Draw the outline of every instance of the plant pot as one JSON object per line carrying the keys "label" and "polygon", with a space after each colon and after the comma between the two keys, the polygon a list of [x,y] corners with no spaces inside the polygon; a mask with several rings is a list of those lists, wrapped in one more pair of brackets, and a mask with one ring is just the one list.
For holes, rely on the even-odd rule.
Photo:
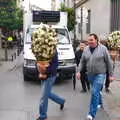
{"label": "plant pot", "polygon": [[42,80],[46,79],[47,77],[48,76],[44,73],[46,73],[46,69],[49,65],[49,61],[37,61],[37,67],[39,74],[39,78]]}
{"label": "plant pot", "polygon": [[118,56],[118,51],[116,50],[109,50],[111,58],[113,61],[114,62],[115,62]]}

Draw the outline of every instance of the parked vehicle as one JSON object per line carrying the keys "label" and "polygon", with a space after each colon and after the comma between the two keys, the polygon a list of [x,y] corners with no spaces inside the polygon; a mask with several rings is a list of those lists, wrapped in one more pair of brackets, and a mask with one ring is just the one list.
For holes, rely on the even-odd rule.
{"label": "parked vehicle", "polygon": [[[47,14],[47,12],[40,13],[42,14],[44,13],[45,16],[45,13],[49,16],[49,14],[56,15],[52,18],[48,19],[44,17],[44,20],[49,20],[51,21],[46,23],[52,26],[51,27],[55,29],[57,33],[58,39],[58,43],[57,47],[58,55],[59,64],[58,68],[57,77],[59,77],[59,78],[66,75],[70,75],[72,78],[73,73],[75,73],[76,67],[75,61],[75,57],[73,48],[71,39],[68,31],[66,26],[67,22],[66,20],[67,16],[67,14],[62,12],[61,14],[61,12],[49,11]],[[34,55],[31,50],[31,35],[33,31],[37,28],[39,28],[39,25],[35,25],[33,24],[29,26],[25,34],[24,41],[24,62],[23,71],[24,81],[26,81],[32,78],[33,79],[38,79],[38,74],[36,66],[36,60]],[[62,19],[62,23],[61,21],[57,22],[59,18]],[[40,21],[42,18],[39,19]],[[38,20],[38,18],[36,18],[37,20]],[[53,23],[52,21],[53,18]],[[64,17],[65,15],[66,17]],[[58,13],[60,14],[57,14]]]}

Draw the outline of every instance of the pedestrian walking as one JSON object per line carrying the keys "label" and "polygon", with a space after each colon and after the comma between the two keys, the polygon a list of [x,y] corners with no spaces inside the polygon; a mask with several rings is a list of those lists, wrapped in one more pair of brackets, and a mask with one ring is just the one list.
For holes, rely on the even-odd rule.
{"label": "pedestrian walking", "polygon": [[58,104],[60,105],[60,109],[63,110],[65,101],[66,100],[58,96],[53,93],[52,93],[51,89],[52,91],[52,86],[54,83],[56,79],[56,76],[58,64],[58,55],[57,50],[54,56],[50,62],[49,61],[49,66],[45,68],[46,67],[40,66],[39,65],[41,72],[42,73],[46,73],[42,75],[45,75],[41,77],[44,78],[41,81],[41,96],[40,100],[39,113],[40,116],[36,119],[39,120],[46,120],[47,118],[48,102],[48,98],[52,100]]}
{"label": "pedestrian walking", "polygon": [[12,35],[10,35],[7,37],[8,47],[12,48],[13,46],[13,39]]}
{"label": "pedestrian walking", "polygon": [[[80,73],[81,73],[81,82],[82,88],[81,92],[84,92],[82,93],[87,92],[87,90],[90,90],[90,86],[89,82],[87,78],[86,70],[86,66]],[[75,53],[75,58],[77,66],[79,65],[80,60],[82,56],[83,50],[85,47],[86,46],[84,42],[80,42],[79,48]]]}
{"label": "pedestrian walking", "polygon": [[77,79],[80,79],[80,72],[78,71],[82,71],[82,70],[86,65],[87,71],[88,79],[92,87],[91,90],[91,97],[89,109],[88,116],[87,114],[86,120],[94,120],[94,119],[96,115],[97,109],[98,111],[98,106],[103,106],[102,101],[102,96],[101,92],[100,92],[103,86],[105,78],[106,78],[106,72],[108,69],[109,76],[109,80],[112,81],[114,80],[113,73],[112,63],[111,60],[110,56],[106,47],[98,42],[98,38],[96,34],[90,34],[88,37],[88,46],[84,49],[82,57],[78,68],[77,71],[76,75]]}

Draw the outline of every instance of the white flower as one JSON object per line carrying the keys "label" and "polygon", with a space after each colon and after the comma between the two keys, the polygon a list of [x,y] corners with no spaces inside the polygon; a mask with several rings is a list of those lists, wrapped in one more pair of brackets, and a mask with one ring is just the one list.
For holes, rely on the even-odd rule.
{"label": "white flower", "polygon": [[57,42],[57,33],[56,35],[55,29],[53,29],[47,25],[43,24],[41,24],[39,28],[35,30],[32,34],[32,43],[31,47],[32,51],[33,52],[35,56],[37,61],[47,61],[51,59],[54,54],[56,50]]}
{"label": "white flower", "polygon": [[113,31],[113,32],[109,34],[108,39],[108,45],[109,49],[111,49],[118,50],[120,47],[119,48],[120,44],[120,31]]}

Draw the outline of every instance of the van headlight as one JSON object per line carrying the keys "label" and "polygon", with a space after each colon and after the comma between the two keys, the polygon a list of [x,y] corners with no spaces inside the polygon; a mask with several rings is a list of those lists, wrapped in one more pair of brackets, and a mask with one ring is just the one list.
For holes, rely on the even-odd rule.
{"label": "van headlight", "polygon": [[24,66],[35,66],[36,64],[35,60],[25,59],[24,60]]}

